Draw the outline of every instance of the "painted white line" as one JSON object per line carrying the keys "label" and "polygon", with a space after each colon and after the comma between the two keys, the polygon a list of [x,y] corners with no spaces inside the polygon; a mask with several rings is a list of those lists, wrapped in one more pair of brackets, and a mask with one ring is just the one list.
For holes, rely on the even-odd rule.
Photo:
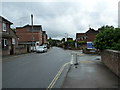
{"label": "painted white line", "polygon": [[47,90],[51,90],[52,87],[53,89],[53,87],[58,79],[59,79],[60,76],[67,64],[68,65],[70,62],[66,63],[65,63],[58,72],[52,81],[49,85],[47,89]]}

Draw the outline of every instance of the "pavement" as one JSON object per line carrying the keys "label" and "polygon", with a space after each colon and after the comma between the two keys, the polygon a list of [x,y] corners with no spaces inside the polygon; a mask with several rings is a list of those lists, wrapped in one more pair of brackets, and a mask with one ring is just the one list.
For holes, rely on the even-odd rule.
{"label": "pavement", "polygon": [[113,88],[118,90],[118,82],[119,84],[118,80],[119,81],[117,76],[108,69],[105,65],[101,63],[101,57],[96,55],[89,55],[85,54],[82,56],[78,56],[79,66],[78,64],[76,69],[75,65],[71,65],[69,72],[67,74],[66,79],[65,79],[63,84],[62,87],[63,88]]}
{"label": "pavement", "polygon": [[8,59],[9,57],[9,59],[17,57],[17,58],[23,56],[27,55],[31,55],[35,53],[36,52],[32,52],[30,53],[26,53],[20,54],[10,55],[2,56],[1,54],[2,59]]}

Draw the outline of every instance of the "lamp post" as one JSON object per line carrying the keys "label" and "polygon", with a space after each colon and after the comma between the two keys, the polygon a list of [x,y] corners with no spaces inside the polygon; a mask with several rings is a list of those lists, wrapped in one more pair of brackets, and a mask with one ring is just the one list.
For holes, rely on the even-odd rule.
{"label": "lamp post", "polygon": [[32,30],[31,28],[32,34],[32,52],[34,49],[34,41],[33,28],[33,14],[31,14],[31,20]]}

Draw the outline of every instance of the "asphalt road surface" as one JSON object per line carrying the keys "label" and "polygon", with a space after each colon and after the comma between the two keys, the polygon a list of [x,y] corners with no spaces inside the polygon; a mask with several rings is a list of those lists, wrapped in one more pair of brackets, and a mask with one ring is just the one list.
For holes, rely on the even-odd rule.
{"label": "asphalt road surface", "polygon": [[71,51],[67,50],[64,50],[60,48],[54,47],[50,49],[49,49],[47,53],[35,53],[23,55],[20,55],[9,58],[3,58],[2,69],[3,74],[2,79],[3,83],[2,84],[3,88],[47,88],[50,83],[53,79],[59,70],[62,66],[64,64],[70,61],[71,59]]}

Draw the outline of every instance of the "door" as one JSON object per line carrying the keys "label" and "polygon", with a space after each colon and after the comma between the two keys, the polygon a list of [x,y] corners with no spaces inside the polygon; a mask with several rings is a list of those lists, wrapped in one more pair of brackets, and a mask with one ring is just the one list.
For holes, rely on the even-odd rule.
{"label": "door", "polygon": [[11,46],[10,55],[13,55],[14,53],[14,45],[12,44]]}

